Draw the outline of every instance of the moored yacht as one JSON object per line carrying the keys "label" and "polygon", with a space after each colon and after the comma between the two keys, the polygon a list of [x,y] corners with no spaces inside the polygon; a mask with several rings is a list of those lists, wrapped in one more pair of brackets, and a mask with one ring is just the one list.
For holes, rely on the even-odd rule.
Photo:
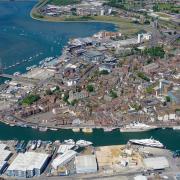
{"label": "moored yacht", "polygon": [[82,140],[78,140],[76,143],[77,146],[82,147],[86,147],[92,145],[93,143],[89,141]]}
{"label": "moored yacht", "polygon": [[35,150],[37,146],[37,142],[35,141],[33,141],[31,146],[31,150]]}
{"label": "moored yacht", "polygon": [[157,140],[156,140],[152,138],[148,139],[133,139],[129,140],[130,143],[144,146],[154,147],[163,148],[164,146],[162,143]]}
{"label": "moored yacht", "polygon": [[42,142],[40,141],[42,140],[38,140],[37,143],[37,148],[40,148]]}
{"label": "moored yacht", "polygon": [[138,122],[134,122],[130,124],[125,126],[122,128],[120,128],[120,132],[139,132],[153,130],[151,129],[155,129],[158,127],[156,126],[152,126],[148,125]]}

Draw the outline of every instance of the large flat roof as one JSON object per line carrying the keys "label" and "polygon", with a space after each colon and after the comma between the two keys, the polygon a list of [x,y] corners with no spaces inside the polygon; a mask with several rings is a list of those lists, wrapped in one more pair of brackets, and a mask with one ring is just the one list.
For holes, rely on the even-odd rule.
{"label": "large flat roof", "polygon": [[76,166],[76,168],[80,169],[84,169],[88,168],[86,169],[93,169],[91,168],[96,169],[97,169],[97,164],[95,155],[83,155],[81,156],[77,156],[75,160]]}
{"label": "large flat roof", "polygon": [[7,170],[19,170],[21,171],[32,170],[36,168],[37,169],[41,169],[41,168],[44,164],[46,160],[47,160],[49,156],[48,154],[32,152],[27,152],[23,153],[19,153],[15,159],[8,168]]}
{"label": "large flat roof", "polygon": [[169,167],[169,163],[166,157],[153,157],[151,158],[145,158],[143,161],[147,169],[155,169],[153,170],[160,169],[164,169]]}

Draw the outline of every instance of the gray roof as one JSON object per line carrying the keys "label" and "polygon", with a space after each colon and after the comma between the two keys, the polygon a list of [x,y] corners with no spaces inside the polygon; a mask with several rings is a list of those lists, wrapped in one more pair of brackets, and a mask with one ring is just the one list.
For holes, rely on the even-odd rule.
{"label": "gray roof", "polygon": [[101,52],[97,51],[87,51],[85,54],[85,56],[90,57],[90,58],[103,55]]}
{"label": "gray roof", "polygon": [[147,158],[143,160],[144,163],[147,169],[155,169],[153,170],[160,169],[164,169],[169,167],[169,163],[166,157],[155,157],[151,158]]}
{"label": "gray roof", "polygon": [[95,155],[84,155],[82,156],[77,156],[75,161],[76,163],[76,169],[85,170],[89,169],[92,170],[97,170],[97,164]]}

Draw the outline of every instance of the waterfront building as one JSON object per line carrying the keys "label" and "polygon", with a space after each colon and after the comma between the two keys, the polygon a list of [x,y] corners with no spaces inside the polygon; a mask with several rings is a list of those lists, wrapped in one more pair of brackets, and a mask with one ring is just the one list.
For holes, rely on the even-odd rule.
{"label": "waterfront building", "polygon": [[47,165],[48,164],[49,156],[48,154],[42,153],[30,152],[26,152],[24,153],[19,153],[12,163],[11,163],[6,172],[6,173],[8,176],[12,176],[24,178],[30,178],[34,176],[40,176],[43,171]]}
{"label": "waterfront building", "polygon": [[97,172],[97,164],[95,155],[81,155],[83,156],[78,156],[75,158],[76,170],[77,173],[93,173]]}

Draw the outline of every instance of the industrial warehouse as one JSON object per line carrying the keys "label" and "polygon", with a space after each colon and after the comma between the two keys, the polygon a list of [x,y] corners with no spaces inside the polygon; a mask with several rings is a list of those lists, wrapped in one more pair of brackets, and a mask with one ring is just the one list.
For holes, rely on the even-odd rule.
{"label": "industrial warehouse", "polygon": [[47,165],[48,160],[49,156],[48,154],[45,154],[33,152],[28,152],[24,153],[19,153],[18,155],[12,163],[8,168],[7,171],[7,175],[12,176],[27,178],[33,177],[34,176],[38,176],[42,173],[44,169]]}

